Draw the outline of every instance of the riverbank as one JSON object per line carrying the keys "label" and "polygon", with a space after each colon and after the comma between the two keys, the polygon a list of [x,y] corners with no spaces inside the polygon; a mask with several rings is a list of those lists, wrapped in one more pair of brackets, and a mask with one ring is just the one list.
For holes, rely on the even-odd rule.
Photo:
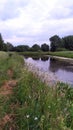
{"label": "riverbank", "polygon": [[37,75],[35,76],[39,78],[39,80],[40,80],[44,83],[49,86],[53,86],[53,87],[58,83],[56,82],[60,82],[56,76],[56,75],[51,72],[47,73],[49,72],[44,72],[42,71],[37,67],[31,63],[27,62],[25,62],[25,66],[26,65],[28,71],[34,73],[32,74]]}
{"label": "riverbank", "polygon": [[56,85],[50,87],[50,84],[48,84],[48,86],[40,80],[38,76],[27,70],[27,66],[26,65],[23,57],[16,54],[17,53],[9,54],[11,53],[0,52],[0,130],[31,130],[29,129],[36,130],[49,130],[73,130],[73,89],[66,84],[61,83],[57,83]]}
{"label": "riverbank", "polygon": [[70,58],[72,59],[73,57],[73,51],[63,51],[53,52],[49,52],[51,51],[45,52],[40,51],[38,52],[18,52],[18,54],[26,56],[30,57],[28,56],[32,57],[30,56],[44,56],[48,55],[61,57]]}
{"label": "riverbank", "polygon": [[[67,63],[72,63],[73,65],[73,58],[60,57],[60,56],[49,55],[49,57],[57,59],[61,61],[65,61]],[[47,54],[47,56],[48,56],[48,55]]]}
{"label": "riverbank", "polygon": [[56,52],[49,52],[48,54],[52,56],[55,56],[60,57],[73,59],[73,51],[60,51]]}

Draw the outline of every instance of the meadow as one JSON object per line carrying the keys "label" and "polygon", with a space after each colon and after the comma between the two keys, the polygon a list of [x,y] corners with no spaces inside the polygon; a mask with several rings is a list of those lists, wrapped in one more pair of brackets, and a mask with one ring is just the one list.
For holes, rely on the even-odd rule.
{"label": "meadow", "polygon": [[18,52],[18,54],[26,56],[30,57],[28,56],[32,57],[30,56],[42,56],[47,55],[56,56],[69,58],[73,58],[73,51],[62,51],[50,52],[52,51],[45,52],[40,51],[36,52]]}
{"label": "meadow", "polygon": [[49,55],[57,56],[69,58],[73,58],[73,51],[59,51],[57,52],[49,52]]}
{"label": "meadow", "polygon": [[19,55],[16,53],[14,53],[0,52],[0,130],[73,130],[73,87],[72,89],[69,85],[62,83],[57,83],[56,86],[48,86],[39,79],[38,78],[37,76],[27,70],[27,68],[25,64],[23,56]]}

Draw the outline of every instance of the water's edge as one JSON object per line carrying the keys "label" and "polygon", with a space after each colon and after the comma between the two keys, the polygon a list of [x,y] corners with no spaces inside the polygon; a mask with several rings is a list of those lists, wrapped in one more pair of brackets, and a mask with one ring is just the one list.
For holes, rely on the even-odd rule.
{"label": "water's edge", "polygon": [[43,82],[45,83],[49,86],[54,86],[58,83],[56,82],[59,82],[58,77],[57,79],[56,75],[54,75],[54,74],[50,72],[51,73],[46,72],[42,72],[38,69],[40,68],[34,67],[36,66],[30,63],[25,62],[25,66],[27,67],[28,71],[30,71],[35,75]]}

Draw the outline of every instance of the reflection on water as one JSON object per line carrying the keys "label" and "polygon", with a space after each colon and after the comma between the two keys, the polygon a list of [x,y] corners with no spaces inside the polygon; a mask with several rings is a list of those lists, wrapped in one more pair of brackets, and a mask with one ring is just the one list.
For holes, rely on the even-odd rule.
{"label": "reflection on water", "polygon": [[32,57],[33,60],[39,60],[41,58],[39,57]]}
{"label": "reflection on water", "polygon": [[34,65],[38,68],[40,68],[38,69],[44,72],[49,72],[47,73],[51,72],[55,74],[58,78],[59,80],[67,83],[73,84],[73,64],[71,63],[69,63],[65,61],[61,61],[57,59],[48,57],[40,57],[42,58],[38,57],[28,58],[30,57],[26,58],[25,57],[25,61]]}
{"label": "reflection on water", "polygon": [[41,57],[41,60],[44,61],[48,61],[49,57],[45,56],[47,57],[43,56],[45,57]]}
{"label": "reflection on water", "polygon": [[56,72],[60,70],[58,69],[64,70],[69,72],[73,72],[73,64],[72,64],[68,62],[62,61],[52,58],[50,58],[50,63],[49,70],[53,72]]}

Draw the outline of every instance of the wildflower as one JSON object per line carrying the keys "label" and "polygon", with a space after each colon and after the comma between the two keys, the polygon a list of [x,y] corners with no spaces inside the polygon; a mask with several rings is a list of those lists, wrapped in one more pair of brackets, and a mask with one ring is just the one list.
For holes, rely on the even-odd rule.
{"label": "wildflower", "polygon": [[26,115],[27,118],[29,118],[29,115]]}
{"label": "wildflower", "polygon": [[38,117],[35,117],[34,120],[38,120]]}

